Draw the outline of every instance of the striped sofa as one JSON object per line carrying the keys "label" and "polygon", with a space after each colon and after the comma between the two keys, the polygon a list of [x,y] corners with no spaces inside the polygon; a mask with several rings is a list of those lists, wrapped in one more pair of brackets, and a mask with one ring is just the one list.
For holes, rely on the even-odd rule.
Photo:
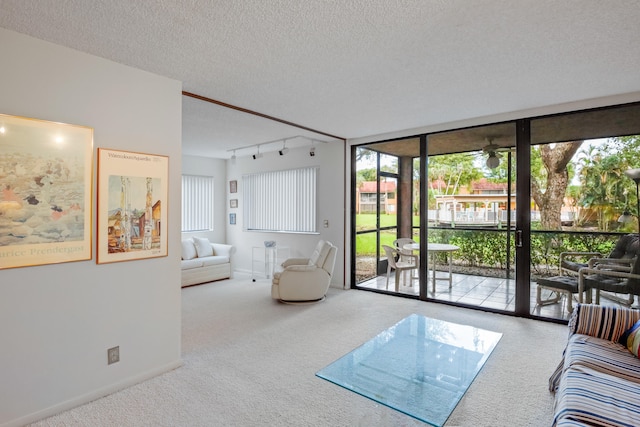
{"label": "striped sofa", "polygon": [[549,381],[549,389],[555,393],[555,401],[553,426],[640,426],[640,359],[635,356],[623,345],[618,343],[620,336],[640,318],[640,311],[624,308],[585,304],[580,304],[573,312],[569,322],[569,339],[561,362]]}

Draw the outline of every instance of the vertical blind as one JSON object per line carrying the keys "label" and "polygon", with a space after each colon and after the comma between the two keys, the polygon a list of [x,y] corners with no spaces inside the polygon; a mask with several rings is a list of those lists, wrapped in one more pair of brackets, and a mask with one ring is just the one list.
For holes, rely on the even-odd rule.
{"label": "vertical blind", "polygon": [[243,225],[246,230],[283,231],[294,232],[316,232],[316,209],[317,167],[259,173],[242,176],[243,202]]}
{"label": "vertical blind", "polygon": [[183,175],[182,178],[182,231],[200,231],[213,229],[214,191],[214,181],[213,177],[207,176]]}

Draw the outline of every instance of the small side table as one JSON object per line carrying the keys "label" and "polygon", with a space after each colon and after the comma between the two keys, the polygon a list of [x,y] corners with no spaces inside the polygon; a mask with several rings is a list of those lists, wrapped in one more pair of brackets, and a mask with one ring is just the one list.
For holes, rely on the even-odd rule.
{"label": "small side table", "polygon": [[252,281],[256,281],[256,276],[262,276],[267,279],[272,278],[276,265],[278,265],[289,257],[289,247],[277,246],[268,247],[262,246],[254,246],[252,249]]}

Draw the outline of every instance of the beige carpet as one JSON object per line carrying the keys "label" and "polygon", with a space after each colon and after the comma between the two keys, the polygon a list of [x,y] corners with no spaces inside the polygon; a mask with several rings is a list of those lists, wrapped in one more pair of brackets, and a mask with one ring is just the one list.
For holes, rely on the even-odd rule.
{"label": "beige carpet", "polygon": [[410,314],[414,313],[503,333],[502,339],[448,421],[446,426],[550,426],[553,399],[547,389],[547,380],[560,359],[567,335],[566,326],[499,315],[359,291],[331,289],[325,301],[314,305],[294,306],[275,303],[270,297],[270,282],[238,278],[183,289],[183,367],[106,397],[39,422],[32,426],[405,426],[422,426],[426,424],[314,376],[316,372]]}

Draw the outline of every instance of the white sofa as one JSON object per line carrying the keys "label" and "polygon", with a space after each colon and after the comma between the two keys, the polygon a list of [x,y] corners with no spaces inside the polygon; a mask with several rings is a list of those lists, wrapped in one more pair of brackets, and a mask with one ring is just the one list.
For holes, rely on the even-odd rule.
{"label": "white sofa", "polygon": [[182,287],[204,283],[222,279],[230,278],[232,274],[231,263],[231,255],[235,252],[235,248],[230,245],[216,243],[212,243],[206,238],[194,237],[191,239],[182,240],[181,283]]}

